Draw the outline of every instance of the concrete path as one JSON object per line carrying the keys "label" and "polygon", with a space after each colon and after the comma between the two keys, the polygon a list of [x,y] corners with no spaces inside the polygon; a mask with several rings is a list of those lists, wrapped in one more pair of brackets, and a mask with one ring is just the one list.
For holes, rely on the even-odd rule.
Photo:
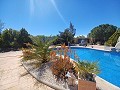
{"label": "concrete path", "polygon": [[27,72],[23,66],[21,65],[20,60],[21,58],[19,57],[23,54],[21,53],[23,52],[19,51],[14,52],[16,51],[12,52],[0,53],[0,90],[55,90],[39,82],[29,74]]}

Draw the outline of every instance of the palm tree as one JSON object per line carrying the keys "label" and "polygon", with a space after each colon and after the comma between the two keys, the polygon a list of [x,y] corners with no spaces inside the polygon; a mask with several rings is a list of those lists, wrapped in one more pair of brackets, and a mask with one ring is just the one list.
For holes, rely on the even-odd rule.
{"label": "palm tree", "polygon": [[38,65],[42,65],[40,64],[45,63],[49,61],[50,59],[50,53],[51,49],[49,49],[49,47],[52,43],[54,40],[43,40],[45,41],[41,40],[42,39],[38,37],[33,39],[34,43],[35,44],[28,44],[30,43],[26,44],[28,47],[31,47],[27,49],[23,49],[23,60],[34,60],[38,63],[35,63]]}

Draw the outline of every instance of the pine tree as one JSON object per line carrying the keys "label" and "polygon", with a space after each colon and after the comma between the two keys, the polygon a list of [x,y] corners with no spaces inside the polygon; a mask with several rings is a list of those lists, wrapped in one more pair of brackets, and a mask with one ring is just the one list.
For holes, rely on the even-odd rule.
{"label": "pine tree", "polygon": [[74,36],[75,36],[76,30],[74,27],[74,25],[72,25],[71,21],[70,23],[70,28],[69,26],[70,31],[73,35]]}

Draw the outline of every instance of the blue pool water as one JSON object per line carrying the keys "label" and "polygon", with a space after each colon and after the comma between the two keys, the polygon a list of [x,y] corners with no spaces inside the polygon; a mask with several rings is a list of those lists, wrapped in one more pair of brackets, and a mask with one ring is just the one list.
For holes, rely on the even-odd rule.
{"label": "blue pool water", "polygon": [[90,49],[86,48],[72,48],[72,50],[76,50],[75,51],[79,57],[81,61],[82,60],[93,61],[97,61],[99,62],[99,66],[101,71],[99,75],[97,75],[109,82],[119,87],[120,87],[120,51],[119,53],[117,52],[111,52],[99,50]]}

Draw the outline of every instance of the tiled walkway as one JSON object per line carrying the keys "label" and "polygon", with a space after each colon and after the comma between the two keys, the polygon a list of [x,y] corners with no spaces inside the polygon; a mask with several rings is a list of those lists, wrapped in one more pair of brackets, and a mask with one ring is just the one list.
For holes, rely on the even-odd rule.
{"label": "tiled walkway", "polygon": [[21,51],[18,51],[14,52],[10,52],[4,53],[0,53],[0,90],[55,90],[37,81],[29,74],[27,72],[21,64],[20,61],[21,58],[20,57],[22,53]]}

